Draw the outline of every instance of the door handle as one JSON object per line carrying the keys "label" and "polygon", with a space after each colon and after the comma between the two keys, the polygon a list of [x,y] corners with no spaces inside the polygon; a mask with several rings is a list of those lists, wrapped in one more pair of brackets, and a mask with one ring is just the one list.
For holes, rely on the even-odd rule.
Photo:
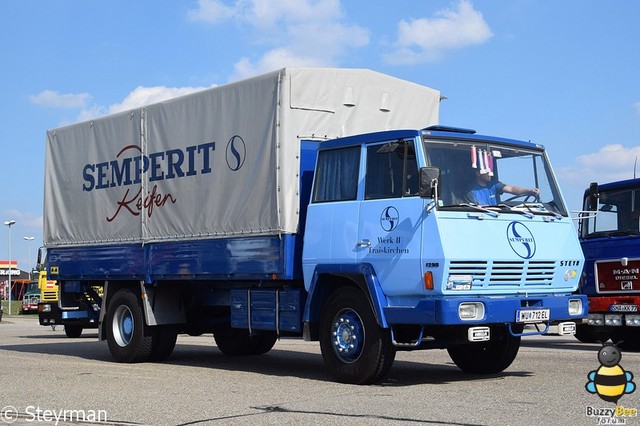
{"label": "door handle", "polygon": [[371,242],[369,240],[365,239],[357,243],[357,246],[360,247],[369,247],[371,246]]}

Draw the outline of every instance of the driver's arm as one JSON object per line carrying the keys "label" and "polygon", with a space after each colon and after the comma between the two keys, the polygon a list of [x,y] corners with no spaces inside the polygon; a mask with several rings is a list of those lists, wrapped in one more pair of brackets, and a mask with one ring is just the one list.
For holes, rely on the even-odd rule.
{"label": "driver's arm", "polygon": [[537,188],[530,189],[512,185],[505,185],[503,188],[503,192],[505,192],[516,195],[532,195],[536,197],[540,197],[540,190]]}

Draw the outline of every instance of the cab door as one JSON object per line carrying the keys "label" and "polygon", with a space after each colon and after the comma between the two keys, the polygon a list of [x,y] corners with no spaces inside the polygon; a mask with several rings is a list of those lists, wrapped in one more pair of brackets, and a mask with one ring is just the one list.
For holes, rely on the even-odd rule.
{"label": "cab door", "polygon": [[361,159],[361,145],[319,151],[312,200],[308,208],[304,241],[303,264],[303,270],[306,284],[311,282],[316,265],[347,265],[356,263],[356,244],[358,236],[359,207],[358,194],[358,184]]}
{"label": "cab door", "polygon": [[364,194],[360,207],[356,252],[359,263],[371,264],[386,296],[414,294],[421,294],[423,290],[421,256],[424,201],[418,194],[419,171],[414,140],[395,140],[366,147]]}

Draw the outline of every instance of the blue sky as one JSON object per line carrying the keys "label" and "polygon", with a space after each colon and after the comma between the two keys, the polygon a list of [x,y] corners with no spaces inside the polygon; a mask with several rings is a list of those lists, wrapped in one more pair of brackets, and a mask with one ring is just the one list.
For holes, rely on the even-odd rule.
{"label": "blue sky", "polygon": [[[1,0],[0,5],[0,139],[4,150],[0,166],[0,221],[17,220],[11,230],[12,256],[26,271],[31,247],[31,263],[35,263],[35,250],[42,242],[43,165],[46,130],[288,66],[322,66],[371,69],[438,89],[448,98],[441,103],[440,123],[476,129],[480,133],[527,140],[546,146],[570,209],[579,210],[582,192],[589,182],[633,177],[635,159],[640,153],[640,24],[640,2],[633,0],[608,1],[584,0],[393,0],[137,0],[81,1]],[[0,230],[0,259],[8,259],[9,228]],[[30,245],[24,237],[36,237]]]}

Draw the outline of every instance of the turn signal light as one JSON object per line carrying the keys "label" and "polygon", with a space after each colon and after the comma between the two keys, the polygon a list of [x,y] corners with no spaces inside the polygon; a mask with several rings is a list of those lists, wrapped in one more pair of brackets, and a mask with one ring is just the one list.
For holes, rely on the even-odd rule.
{"label": "turn signal light", "polygon": [[431,271],[428,271],[424,273],[424,285],[425,289],[429,290],[433,290],[434,289],[434,285],[432,273]]}

